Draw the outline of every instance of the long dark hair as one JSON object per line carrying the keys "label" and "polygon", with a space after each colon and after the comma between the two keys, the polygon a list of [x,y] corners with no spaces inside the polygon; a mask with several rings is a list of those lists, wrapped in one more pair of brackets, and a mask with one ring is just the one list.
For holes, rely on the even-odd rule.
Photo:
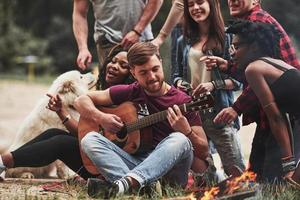
{"label": "long dark hair", "polygon": [[[210,8],[210,13],[208,17],[209,22],[210,20],[209,34],[208,39],[203,46],[202,52],[207,53],[208,50],[212,50],[218,54],[222,54],[224,50],[225,30],[224,26],[224,21],[221,13],[219,0],[207,0],[209,4]],[[188,0],[184,0],[184,35],[188,42],[193,45],[194,44],[198,41],[199,41],[200,35],[201,34],[198,27],[198,23],[194,21],[190,15],[188,7]]]}
{"label": "long dark hair", "polygon": [[[105,59],[102,66],[98,76],[97,87],[98,91],[99,89],[103,90],[106,89],[112,85],[110,85],[108,84],[105,79],[106,75],[106,68],[109,62],[110,63],[114,57],[115,56],[119,53],[123,51],[125,51],[121,45],[119,44],[115,46],[111,49],[111,50],[108,55]],[[129,72],[128,76],[123,83],[119,83],[122,84],[129,84],[133,82],[134,82],[134,78],[132,76],[130,72]]]}
{"label": "long dark hair", "polygon": [[251,44],[256,43],[258,46],[261,52],[261,56],[266,56],[281,59],[280,48],[280,33],[273,24],[266,23],[256,22],[245,20],[234,20],[236,21],[232,21],[230,26],[227,30],[226,32],[228,33],[232,33],[238,35],[240,39],[244,42],[248,44]]}

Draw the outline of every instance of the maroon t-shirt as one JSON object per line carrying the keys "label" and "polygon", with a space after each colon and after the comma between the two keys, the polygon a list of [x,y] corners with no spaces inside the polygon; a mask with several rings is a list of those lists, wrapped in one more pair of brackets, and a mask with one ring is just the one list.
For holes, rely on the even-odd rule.
{"label": "maroon t-shirt", "polygon": [[[172,86],[171,88],[165,95],[157,97],[149,96],[144,91],[137,82],[127,85],[118,85],[110,87],[110,95],[114,105],[118,105],[126,101],[130,101],[137,105],[143,108],[147,107],[150,115],[162,111],[167,110],[168,107],[172,107],[174,105],[180,105],[191,101],[191,97],[187,95],[183,92],[179,90]],[[171,133],[174,132],[167,119],[163,121],[152,125],[153,141],[153,145],[156,146],[157,144]],[[198,112],[190,112],[185,115],[191,127],[192,126],[201,126],[201,120]]]}

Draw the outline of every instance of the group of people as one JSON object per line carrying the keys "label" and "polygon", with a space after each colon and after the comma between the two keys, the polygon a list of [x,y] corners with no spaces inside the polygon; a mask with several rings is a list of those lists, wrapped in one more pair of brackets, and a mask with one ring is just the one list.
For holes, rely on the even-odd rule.
{"label": "group of people", "polygon": [[[160,179],[164,183],[186,187],[188,180],[188,175],[191,170],[198,186],[212,179],[219,181],[213,165],[208,139],[212,142],[220,156],[226,175],[236,175],[236,169],[242,171],[246,169],[237,132],[240,126],[238,116],[243,114],[243,125],[255,122],[257,126],[252,146],[248,169],[257,173],[259,181],[285,180],[300,188],[300,167],[296,165],[300,157],[300,96],[297,92],[300,88],[300,65],[288,36],[278,22],[260,6],[260,0],[228,0],[230,14],[237,19],[226,29],[222,16],[219,0],[174,0],[168,17],[165,24],[157,37],[153,40],[150,24],[162,4],[161,0],[136,1],[92,0],[96,22],[94,38],[97,46],[100,68],[98,90],[79,97],[74,106],[81,116],[102,127],[102,131],[95,130],[86,134],[80,142],[77,136],[78,122],[73,119],[66,119],[67,114],[58,95],[50,96],[48,108],[57,113],[69,132],[56,129],[51,129],[14,151],[0,156],[0,174],[5,168],[20,167],[40,167],[60,159],[75,172],[83,178],[88,180],[88,192],[92,197],[99,194],[110,197],[122,194],[151,185]],[[119,133],[127,126],[122,117],[114,113],[107,113],[98,109],[101,106],[120,105],[128,100],[144,110],[144,115],[150,115],[166,110],[166,120],[152,124],[149,131],[140,130],[140,134],[151,134],[150,149],[131,154],[105,136],[104,132]],[[89,4],[89,0],[74,0],[73,27],[79,50],[77,64],[82,70],[88,66],[92,58],[87,46],[87,13]],[[172,29],[172,85],[166,82],[158,49]],[[180,109],[180,105],[208,92],[215,98],[214,112],[188,111]],[[79,151],[83,151],[97,168],[98,173],[93,173],[86,168]],[[242,88],[242,94],[234,101],[233,92]],[[128,134],[123,135],[120,141],[128,140]],[[224,82],[220,85],[216,83],[220,78]],[[214,73],[217,66],[219,74]]]}

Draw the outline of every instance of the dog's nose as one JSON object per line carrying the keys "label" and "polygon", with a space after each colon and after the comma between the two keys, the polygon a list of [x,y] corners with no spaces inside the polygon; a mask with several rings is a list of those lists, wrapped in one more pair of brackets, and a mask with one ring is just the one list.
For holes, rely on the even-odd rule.
{"label": "dog's nose", "polygon": [[90,79],[94,79],[95,77],[95,75],[90,72],[87,74]]}

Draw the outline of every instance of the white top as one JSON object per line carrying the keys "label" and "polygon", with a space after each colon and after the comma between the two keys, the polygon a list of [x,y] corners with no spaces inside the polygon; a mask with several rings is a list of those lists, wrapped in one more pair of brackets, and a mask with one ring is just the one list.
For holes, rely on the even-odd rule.
{"label": "white top", "polygon": [[199,59],[204,55],[203,52],[192,47],[191,46],[188,57],[188,61],[190,69],[191,85],[192,83],[193,88],[195,88],[201,83],[210,82],[211,80],[211,72],[207,70],[204,62],[200,62]]}

